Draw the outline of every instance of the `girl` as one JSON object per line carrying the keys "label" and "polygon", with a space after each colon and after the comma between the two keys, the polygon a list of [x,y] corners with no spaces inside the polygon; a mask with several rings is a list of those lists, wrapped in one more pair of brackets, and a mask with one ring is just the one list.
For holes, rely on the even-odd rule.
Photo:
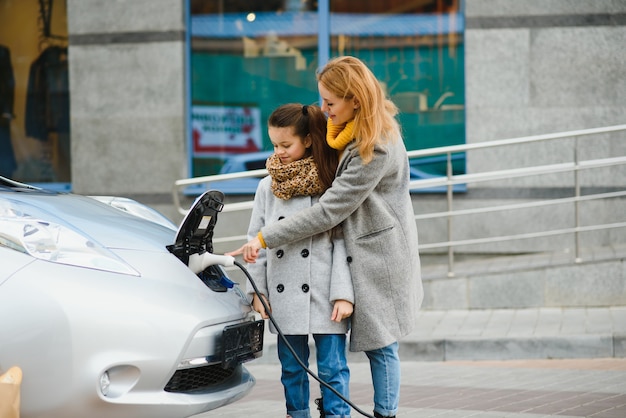
{"label": "girl", "polygon": [[[347,398],[349,394],[349,371],[346,359],[345,343],[349,317],[352,313],[354,296],[340,227],[260,252],[257,262],[247,267],[286,338],[307,366],[309,357],[308,334],[312,334],[315,342],[319,377]],[[337,153],[325,142],[326,118],[319,107],[288,103],[276,109],[268,119],[268,133],[275,151],[268,159],[266,165],[269,175],[260,182],[256,191],[249,229],[249,236],[254,235],[263,227],[283,222],[295,213],[314,204],[331,184],[337,167]],[[277,347],[282,369],[281,381],[284,387],[288,418],[309,418],[309,382],[307,373],[297,362],[280,336]],[[349,417],[350,407],[325,386],[321,386],[323,405],[319,405],[324,417]],[[264,318],[268,318],[267,311],[250,286],[247,292],[253,295],[253,307]],[[277,332],[270,321],[271,332]]]}
{"label": "girl", "polygon": [[385,95],[379,82],[363,62],[354,57],[346,56],[330,60],[317,75],[319,93],[323,101],[322,108],[328,115],[327,142],[341,154],[337,175],[333,183],[316,204],[281,222],[260,228],[258,235],[231,255],[243,254],[245,262],[254,262],[261,248],[276,248],[342,224],[355,294],[355,309],[352,317],[350,351],[364,351],[369,358],[374,388],[374,416],[379,417],[395,417],[399,403],[400,381],[400,362],[398,354],[398,340],[412,331],[417,312],[423,298],[417,232],[409,190],[409,166],[407,154],[396,118],[398,109]]}

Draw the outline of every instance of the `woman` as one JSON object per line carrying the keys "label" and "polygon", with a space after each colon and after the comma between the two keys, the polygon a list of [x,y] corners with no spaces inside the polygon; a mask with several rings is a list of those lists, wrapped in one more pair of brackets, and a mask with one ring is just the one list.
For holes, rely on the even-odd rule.
{"label": "woman", "polygon": [[342,223],[355,296],[350,345],[350,351],[364,351],[369,358],[374,388],[374,417],[394,417],[398,410],[400,386],[400,362],[398,354],[398,340],[412,331],[423,296],[417,234],[409,188],[409,167],[407,154],[396,119],[397,107],[385,97],[382,87],[368,67],[357,58],[345,56],[332,59],[317,75],[318,88],[322,101],[322,110],[328,114],[327,142],[340,153],[336,179],[315,205],[277,223],[263,227],[256,237],[230,255],[243,254],[245,262],[254,262],[261,248],[274,248],[330,229]]}

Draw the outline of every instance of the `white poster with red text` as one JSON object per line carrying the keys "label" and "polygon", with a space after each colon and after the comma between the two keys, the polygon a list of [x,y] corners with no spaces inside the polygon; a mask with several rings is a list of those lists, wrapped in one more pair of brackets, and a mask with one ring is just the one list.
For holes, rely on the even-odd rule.
{"label": "white poster with red text", "polygon": [[192,115],[191,120],[192,126],[193,156],[206,156],[218,153],[243,153],[256,152],[262,150],[261,119],[261,112],[259,108],[247,106],[218,106],[196,105],[192,107]]}

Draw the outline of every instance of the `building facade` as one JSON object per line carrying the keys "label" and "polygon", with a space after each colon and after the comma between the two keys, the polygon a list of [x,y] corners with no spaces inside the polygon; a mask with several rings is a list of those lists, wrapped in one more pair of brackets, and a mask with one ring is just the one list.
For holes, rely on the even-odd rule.
{"label": "building facade", "polygon": [[[211,118],[227,107],[244,114],[250,104],[260,113],[254,119],[260,135],[252,141],[258,149],[267,149],[264,122],[272,107],[286,101],[316,102],[314,74],[320,55],[319,42],[328,42],[330,56],[346,53],[385,64],[375,70],[402,111],[404,128],[410,148],[477,142],[626,123],[626,1],[614,0],[575,1],[569,0],[440,0],[426,1],[361,2],[358,10],[348,1],[331,0],[317,3],[329,9],[331,29],[306,20],[307,12],[319,12],[311,2],[262,2],[273,11],[293,12],[290,22],[269,22],[279,33],[247,31],[240,21],[227,21],[248,6],[246,1],[134,0],[107,2],[96,0],[0,0],[0,45],[8,45],[13,52],[15,105],[8,123],[16,163],[12,172],[17,180],[57,183],[77,193],[130,196],[161,209],[167,216],[177,217],[168,207],[173,182],[181,178],[214,173],[219,167],[210,151],[211,139],[194,143],[194,110]],[[56,97],[53,110],[67,109],[67,114],[57,115],[58,127],[48,130],[44,141],[26,127],[28,74],[32,73],[32,61],[49,47],[57,47],[66,72],[67,95]],[[515,153],[494,158],[490,155],[467,161],[466,168],[512,166],[537,157]],[[377,35],[376,19],[382,15],[409,17],[408,30],[396,19]],[[417,33],[429,23],[416,24],[421,15],[434,15],[435,33]],[[597,186],[614,186],[624,179],[610,177],[593,179]],[[31,23],[28,49],[23,45],[26,15]],[[32,156],[36,160],[30,172],[24,162]],[[541,180],[523,185],[528,189],[541,187]],[[614,152],[623,154],[624,140]],[[258,24],[266,11],[257,10]],[[41,168],[42,154],[50,167]],[[242,31],[229,36],[228,27]],[[320,34],[325,30],[330,34],[326,41]],[[356,30],[349,24],[363,22]],[[296,29],[284,31],[288,23]],[[419,138],[436,138],[421,143]],[[336,20],[342,13],[348,20]]]}

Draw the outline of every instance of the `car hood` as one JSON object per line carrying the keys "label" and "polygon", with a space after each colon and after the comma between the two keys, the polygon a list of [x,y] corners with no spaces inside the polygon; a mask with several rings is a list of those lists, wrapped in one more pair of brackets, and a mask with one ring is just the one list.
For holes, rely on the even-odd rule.
{"label": "car hood", "polygon": [[174,242],[176,230],[122,211],[90,197],[73,194],[55,193],[36,191],[0,193],[0,198],[4,198],[13,211],[17,210],[27,216],[46,222],[56,223],[72,230],[98,243],[104,247],[112,249],[130,249],[152,251],[167,251],[166,246]]}

